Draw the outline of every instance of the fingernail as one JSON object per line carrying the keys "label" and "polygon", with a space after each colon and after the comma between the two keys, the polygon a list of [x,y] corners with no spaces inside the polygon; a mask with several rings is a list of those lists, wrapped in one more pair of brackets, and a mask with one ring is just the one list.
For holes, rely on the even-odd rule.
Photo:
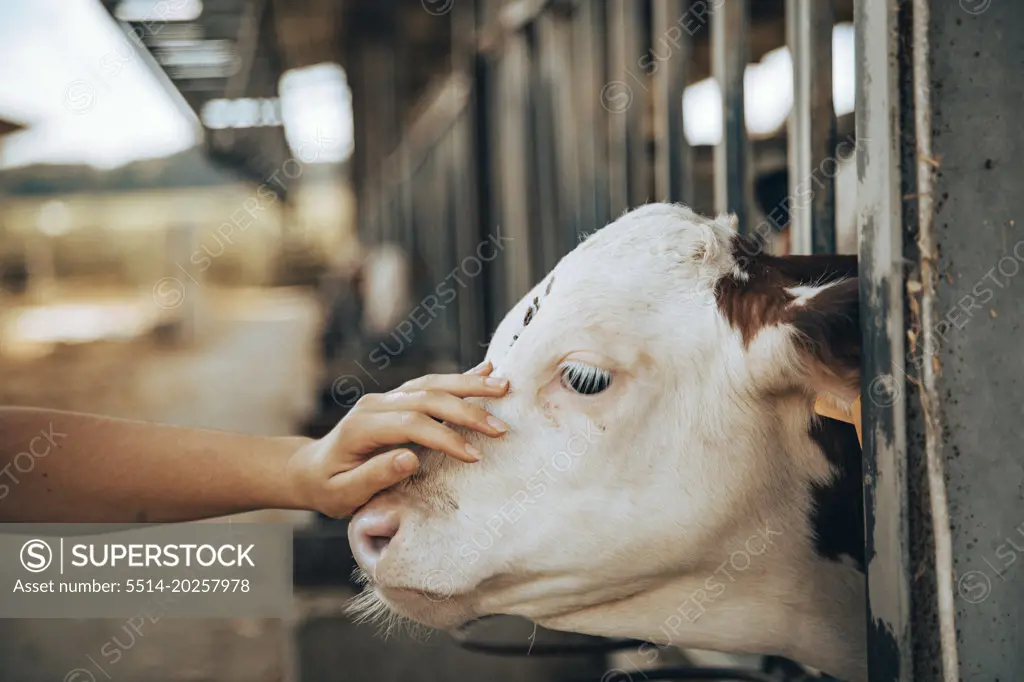
{"label": "fingernail", "polygon": [[464,448],[465,453],[476,461],[479,461],[482,455],[481,451],[472,445],[467,443]]}
{"label": "fingernail", "polygon": [[488,415],[486,419],[489,426],[493,429],[502,433],[508,431],[508,425],[496,417],[492,415]]}
{"label": "fingernail", "polygon": [[503,387],[508,384],[508,380],[504,378],[490,377],[485,379],[485,384],[490,386],[497,387]]}
{"label": "fingernail", "polygon": [[418,466],[418,461],[414,454],[408,450],[397,455],[394,459],[394,465],[397,470],[402,473],[406,473],[414,471]]}

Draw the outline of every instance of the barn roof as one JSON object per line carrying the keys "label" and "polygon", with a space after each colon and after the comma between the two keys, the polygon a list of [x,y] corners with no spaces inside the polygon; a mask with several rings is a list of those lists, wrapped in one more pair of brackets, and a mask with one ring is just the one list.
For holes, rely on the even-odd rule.
{"label": "barn roof", "polygon": [[[437,81],[463,61],[461,55],[471,51],[489,52],[499,47],[505,34],[549,7],[572,6],[581,0],[479,0],[463,7],[476,7],[476,11],[447,12],[453,3],[430,0],[204,0],[200,16],[188,21],[132,23],[133,27],[166,75],[198,115],[209,100],[221,98],[274,98],[281,75],[287,70],[327,62],[337,62],[346,69],[356,109],[374,98],[368,96],[384,87],[393,88],[387,111],[357,110],[355,174],[360,175],[362,156],[384,158],[397,142],[388,126],[406,126],[419,117]],[[211,158],[261,181],[279,168],[290,155],[281,127],[259,127],[241,130],[206,130],[206,146]],[[750,3],[750,61],[755,62],[785,41],[785,0],[758,0]],[[691,37],[693,62],[687,76],[691,83],[710,76],[710,31],[698,31]],[[835,20],[851,21],[853,0],[836,0]],[[113,15],[122,0],[101,0]],[[238,64],[237,70],[217,70],[217,63]]]}

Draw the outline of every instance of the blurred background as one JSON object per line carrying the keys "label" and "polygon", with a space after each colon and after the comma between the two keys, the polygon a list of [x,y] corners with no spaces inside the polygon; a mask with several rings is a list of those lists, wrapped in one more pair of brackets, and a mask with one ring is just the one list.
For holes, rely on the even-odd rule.
{"label": "blurred background", "polygon": [[[579,241],[631,206],[653,200],[684,201],[705,214],[716,211],[713,150],[732,129],[716,77],[707,2],[668,0],[0,0],[0,401],[263,434],[324,434],[364,392],[386,390],[427,371],[456,371],[482,359],[490,333],[509,307]],[[134,635],[115,621],[0,621],[0,680],[64,680],[76,668],[89,672],[69,682],[344,680],[554,680],[606,671],[603,655],[518,660],[465,652],[441,636],[385,642],[342,616],[351,565],[341,522],[270,511],[248,517],[295,523],[298,602],[294,621],[161,621]],[[784,0],[758,0],[729,35],[742,66],[739,129],[745,134],[744,190],[728,207],[742,210],[744,231],[761,224],[773,251],[789,252],[787,133],[795,92]],[[830,155],[845,141],[850,150],[820,174],[835,192],[835,251],[855,253],[853,129],[854,70],[852,0],[828,4],[822,53],[831,89],[815,113],[831,122]],[[525,645],[532,628],[502,623],[492,634]],[[94,665],[110,641],[124,653],[113,666]],[[579,639],[547,633],[552,643]]]}

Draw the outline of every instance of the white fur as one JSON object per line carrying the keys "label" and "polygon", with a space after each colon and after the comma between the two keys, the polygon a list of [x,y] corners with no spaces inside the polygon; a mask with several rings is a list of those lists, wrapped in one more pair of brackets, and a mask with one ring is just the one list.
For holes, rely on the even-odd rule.
{"label": "white fur", "polygon": [[[653,204],[624,215],[570,252],[501,322],[489,347],[496,375],[510,378],[511,394],[484,406],[512,426],[500,440],[468,435],[485,454],[481,463],[467,466],[432,454],[425,457],[422,480],[374,499],[370,507],[398,507],[403,513],[401,528],[375,568],[376,593],[399,613],[437,627],[450,627],[482,614],[519,614],[552,628],[699,648],[785,655],[849,680],[865,680],[864,576],[843,564],[821,560],[815,553],[808,518],[810,482],[828,479],[831,468],[808,435],[810,410],[789,329],[765,329],[748,349],[715,305],[714,284],[723,275],[743,276],[732,257],[729,219],[703,219],[685,207]],[[558,365],[568,357],[613,371],[611,387],[588,397],[568,390],[559,382]],[[541,303],[525,329],[524,314],[536,296]],[[445,494],[459,505],[456,512],[437,502]],[[694,603],[703,592],[702,611],[695,617]]]}

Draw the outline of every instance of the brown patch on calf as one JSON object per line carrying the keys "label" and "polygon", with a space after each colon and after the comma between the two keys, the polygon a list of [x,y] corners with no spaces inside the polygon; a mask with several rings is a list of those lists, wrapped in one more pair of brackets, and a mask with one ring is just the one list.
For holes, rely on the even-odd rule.
{"label": "brown patch on calf", "polygon": [[[847,395],[856,385],[860,362],[860,337],[858,303],[857,260],[855,256],[798,256],[778,257],[764,253],[750,240],[737,235],[732,244],[739,272],[722,277],[715,289],[718,308],[731,325],[740,332],[745,344],[749,345],[763,328],[783,324],[792,325],[798,333],[798,341],[815,366],[813,370],[823,375],[825,389]],[[836,282],[797,307],[792,305],[796,297],[786,289],[799,286],[821,286]]]}
{"label": "brown patch on calf", "polygon": [[822,308],[812,300],[807,308],[794,309],[789,305],[796,298],[786,290],[798,286],[818,286],[844,279],[857,277],[857,262],[854,256],[799,256],[777,257],[763,252],[750,240],[738,235],[733,238],[733,250],[740,274],[729,274],[720,280],[716,289],[717,305],[730,324],[741,332],[745,343],[749,343],[762,328],[783,323],[796,323],[801,311]]}
{"label": "brown patch on calf", "polygon": [[[523,323],[524,328],[530,324],[540,309],[540,297],[535,296],[532,301],[532,305],[529,305],[524,316]],[[547,286],[547,291],[549,294],[553,281],[553,276]],[[518,338],[517,334],[513,339],[513,344]]]}
{"label": "brown patch on calf", "polygon": [[794,298],[786,289],[775,273],[769,272],[757,277],[751,276],[748,280],[744,281],[732,275],[723,277],[716,288],[716,298],[719,309],[733,327],[740,331],[744,344],[749,345],[762,328],[779,324],[785,321],[787,306]]}
{"label": "brown patch on calf", "polygon": [[[529,325],[539,311],[540,307],[540,296],[535,296],[525,312],[523,322],[523,328]],[[545,295],[550,294],[551,289],[554,281],[553,275],[549,280],[545,290]],[[513,336],[511,347],[519,338],[519,333]]]}
{"label": "brown patch on calf", "polygon": [[530,324],[532,320],[535,313],[535,309],[533,306],[529,306],[525,314],[523,322],[524,327]]}

